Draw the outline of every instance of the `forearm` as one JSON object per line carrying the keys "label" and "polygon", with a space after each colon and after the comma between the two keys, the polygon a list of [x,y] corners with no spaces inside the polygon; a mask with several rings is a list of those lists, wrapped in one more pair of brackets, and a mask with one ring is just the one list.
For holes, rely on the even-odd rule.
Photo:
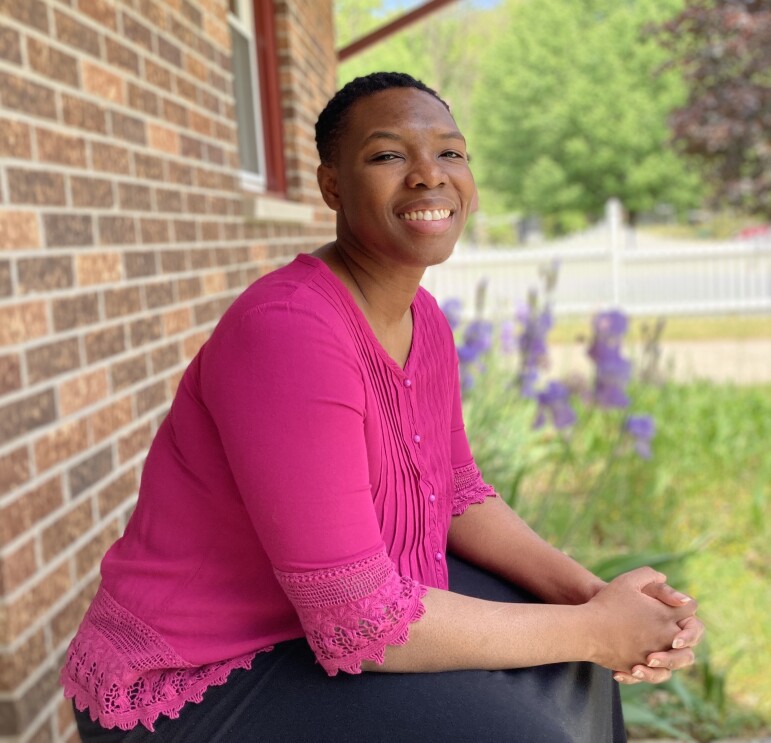
{"label": "forearm", "polygon": [[550,545],[525,524],[501,498],[488,498],[484,503],[472,505],[461,515],[453,518],[449,534],[448,545],[451,552],[524,588],[548,603],[567,604],[585,603],[604,585],[603,581],[559,550]]}
{"label": "forearm", "polygon": [[387,646],[383,666],[368,661],[361,666],[368,671],[402,672],[432,672],[470,669],[497,670],[576,660],[591,660],[591,649],[594,645],[593,630],[590,614],[585,607],[531,604],[511,604],[481,600],[437,589],[430,589],[424,599],[425,615],[410,626],[410,636],[406,646]]}

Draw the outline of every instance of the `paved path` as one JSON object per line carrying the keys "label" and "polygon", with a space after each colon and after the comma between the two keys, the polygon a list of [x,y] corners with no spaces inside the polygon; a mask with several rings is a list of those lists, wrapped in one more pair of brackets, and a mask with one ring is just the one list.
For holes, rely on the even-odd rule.
{"label": "paved path", "polygon": [[[668,341],[663,344],[661,369],[678,381],[689,381],[695,379],[707,379],[722,383],[751,384],[771,384],[771,340],[724,340],[720,341]],[[552,360],[554,372],[560,374],[575,372],[588,373],[590,366],[585,354],[585,347],[577,344],[556,345],[552,345]]]}

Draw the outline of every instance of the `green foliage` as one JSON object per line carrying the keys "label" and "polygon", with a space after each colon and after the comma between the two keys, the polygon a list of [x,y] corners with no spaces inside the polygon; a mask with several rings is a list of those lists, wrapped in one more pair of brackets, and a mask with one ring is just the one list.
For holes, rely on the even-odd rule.
{"label": "green foliage", "polygon": [[679,10],[681,0],[641,0],[620,3],[615,0],[541,0],[537,3],[510,3],[503,6],[499,18],[502,28],[480,54],[479,73],[473,96],[473,132],[481,162],[478,172],[482,185],[509,195],[509,207],[545,216],[557,231],[568,231],[599,215],[608,197],[619,197],[632,215],[652,209],[657,203],[666,202],[680,209],[698,204],[701,192],[698,174],[689,170],[668,145],[667,113],[683,102],[686,93],[680,74],[670,70],[659,73],[667,54],[641,30],[650,22],[663,20]]}

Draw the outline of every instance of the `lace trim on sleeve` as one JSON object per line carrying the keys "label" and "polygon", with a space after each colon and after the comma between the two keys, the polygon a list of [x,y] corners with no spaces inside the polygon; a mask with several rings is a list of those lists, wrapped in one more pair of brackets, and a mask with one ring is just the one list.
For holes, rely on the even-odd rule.
{"label": "lace trim on sleeve", "polygon": [[332,569],[303,572],[284,572],[274,569],[275,574],[297,612],[306,634],[307,639],[319,662],[331,677],[342,671],[353,674],[360,674],[362,661],[369,660],[383,664],[386,645],[402,645],[408,641],[409,624],[419,619],[425,611],[421,600],[427,589],[415,580],[398,575],[391,560],[384,550],[371,557]]}
{"label": "lace trim on sleeve", "polygon": [[471,463],[453,470],[454,480],[454,491],[452,512],[453,516],[461,515],[470,505],[484,502],[487,497],[495,497],[496,493],[493,487],[485,483],[475,463]]}
{"label": "lace trim on sleeve", "polygon": [[234,668],[250,669],[255,652],[220,662],[195,667],[183,660],[158,633],[119,604],[104,588],[100,587],[75,637],[68,648],[67,659],[60,677],[65,697],[74,699],[79,710],[88,709],[92,720],[98,720],[102,727],[128,730],[140,723],[152,732],[159,714],[176,720],[187,702],[200,702],[207,687],[223,685]]}

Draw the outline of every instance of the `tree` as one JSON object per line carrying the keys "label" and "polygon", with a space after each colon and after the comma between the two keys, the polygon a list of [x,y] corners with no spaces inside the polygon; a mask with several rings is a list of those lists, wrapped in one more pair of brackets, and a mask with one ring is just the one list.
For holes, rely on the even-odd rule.
{"label": "tree", "polygon": [[620,198],[633,218],[664,201],[682,210],[700,203],[700,175],[668,146],[667,114],[686,99],[682,77],[673,69],[656,75],[667,57],[663,48],[641,32],[646,23],[664,21],[680,9],[682,0],[541,0],[527,3],[510,3],[502,7],[502,30],[496,41],[483,50],[474,98],[474,135],[482,162],[480,171],[482,186],[506,194],[509,207],[545,217],[548,226],[557,231],[571,230],[600,215],[608,198]]}
{"label": "tree", "polygon": [[674,139],[684,152],[695,157],[705,165],[716,199],[767,216],[771,215],[771,0],[687,0],[686,7],[672,20],[657,27],[662,43],[674,56],[676,66],[682,70],[689,87],[688,102],[675,110],[670,122]]}

